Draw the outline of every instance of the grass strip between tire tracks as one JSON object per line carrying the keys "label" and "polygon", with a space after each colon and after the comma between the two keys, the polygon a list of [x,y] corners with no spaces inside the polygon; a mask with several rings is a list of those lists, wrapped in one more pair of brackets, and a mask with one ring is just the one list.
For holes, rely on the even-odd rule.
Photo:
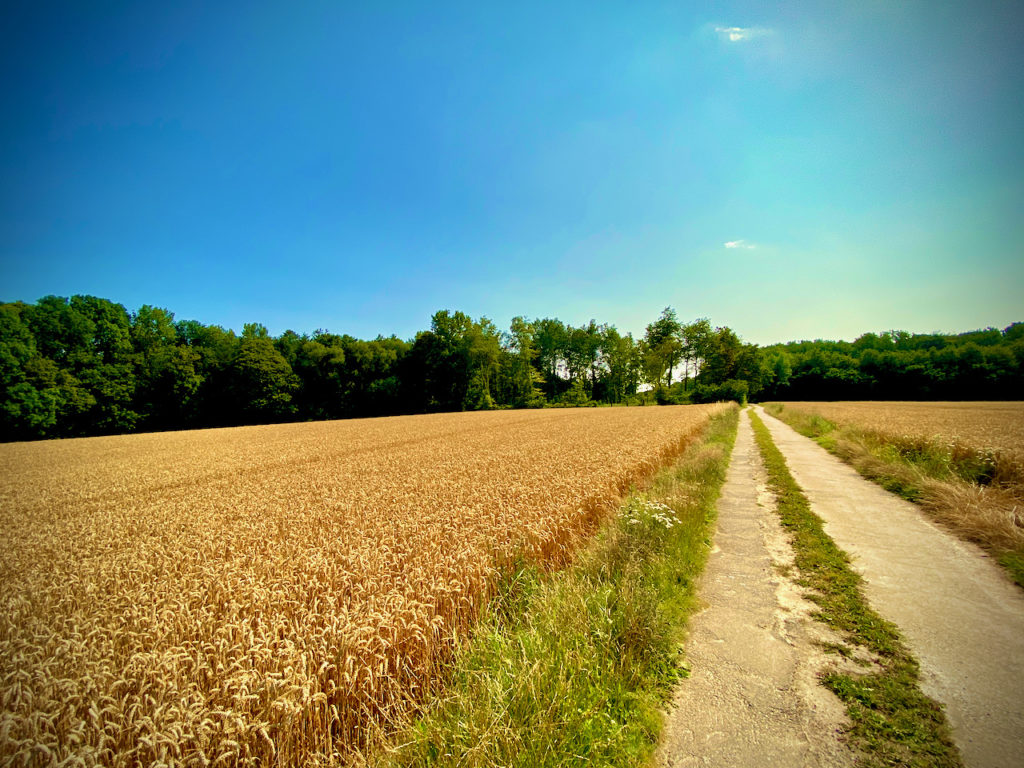
{"label": "grass strip between tire tracks", "polygon": [[821,520],[812,510],[808,500],[790,474],[783,455],[774,444],[767,428],[751,409],[750,415],[756,439],[766,466],[770,486],[777,499],[777,511],[793,545],[799,584],[809,589],[807,597],[819,607],[815,617],[840,633],[850,645],[863,647],[879,660],[860,673],[831,672],[822,677],[822,683],[845,703],[851,720],[849,731],[853,745],[863,752],[864,766],[918,766],[922,768],[963,766],[941,707],[919,690],[919,665],[904,644],[895,625],[883,619],[868,604],[860,588],[861,577],[851,569],[849,558],[825,532]]}
{"label": "grass strip between tire tracks", "polygon": [[703,434],[674,463],[656,475],[643,492],[633,492],[620,511],[570,567],[548,575],[525,562],[512,570],[471,638],[457,656],[444,693],[387,748],[367,758],[371,764],[381,766],[644,766],[653,752],[662,726],[662,712],[676,683],[687,674],[681,651],[687,620],[696,607],[696,581],[706,562],[719,493],[725,477],[736,432],[738,409],[732,408],[710,420]]}

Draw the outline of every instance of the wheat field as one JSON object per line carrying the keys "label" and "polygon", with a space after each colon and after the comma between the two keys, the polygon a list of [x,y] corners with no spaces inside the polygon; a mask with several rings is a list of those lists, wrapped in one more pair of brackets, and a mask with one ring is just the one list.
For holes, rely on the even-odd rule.
{"label": "wheat field", "polygon": [[851,401],[847,402],[785,402],[784,407],[818,414],[834,423],[866,429],[894,437],[957,442],[979,450],[993,450],[1009,455],[1024,456],[1024,402],[944,402]]}
{"label": "wheat field", "polygon": [[0,554],[3,611],[0,617],[0,759],[4,765],[321,765],[342,763],[436,688],[442,666],[485,602],[503,565],[519,554],[553,564],[563,562],[626,489],[682,449],[721,405],[445,414],[0,445],[0,520],[5,535]]}

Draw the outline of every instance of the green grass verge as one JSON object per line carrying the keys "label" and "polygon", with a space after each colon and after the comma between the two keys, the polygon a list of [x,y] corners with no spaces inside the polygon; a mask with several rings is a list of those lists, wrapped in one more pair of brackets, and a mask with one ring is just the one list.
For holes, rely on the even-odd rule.
{"label": "green grass verge", "polygon": [[973,487],[984,489],[986,503],[1008,510],[1020,505],[1024,491],[1017,476],[1001,467],[994,455],[963,447],[910,438],[898,439],[848,426],[839,425],[816,414],[787,408],[782,403],[768,403],[763,406],[766,411],[850,464],[863,476],[907,500],[917,504],[964,539],[980,545],[991,552],[1018,585],[1024,588],[1024,546],[1019,528],[1011,522],[1012,512],[988,516],[966,513],[962,494],[956,490]]}
{"label": "green grass verge", "polygon": [[862,594],[859,575],[850,568],[848,557],[825,532],[821,521],[790,474],[782,454],[773,443],[767,429],[754,412],[750,412],[756,438],[767,468],[770,486],[777,497],[777,511],[793,545],[799,584],[809,589],[808,598],[818,605],[817,618],[839,632],[850,644],[868,649],[879,661],[863,673],[849,674],[835,672],[825,675],[821,681],[845,703],[851,720],[849,731],[854,745],[864,753],[864,766],[916,766],[932,768],[962,765],[940,706],[920,691],[918,664],[905,647],[895,626],[873,611]]}
{"label": "green grass verge", "polygon": [[610,522],[571,567],[548,575],[524,563],[510,573],[470,641],[458,654],[441,698],[428,707],[423,717],[401,733],[392,746],[369,759],[380,766],[645,766],[660,734],[663,708],[678,680],[686,674],[681,652],[686,622],[696,605],[695,584],[708,555],[716,501],[723,482],[735,436],[738,410],[733,408],[711,420],[705,432],[672,466],[657,474],[643,493],[632,493],[616,519]]}

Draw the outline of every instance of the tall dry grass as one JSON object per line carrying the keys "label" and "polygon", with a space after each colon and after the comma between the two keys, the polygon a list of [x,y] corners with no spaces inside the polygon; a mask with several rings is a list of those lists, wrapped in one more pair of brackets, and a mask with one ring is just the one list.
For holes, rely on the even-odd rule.
{"label": "tall dry grass", "polygon": [[[835,438],[835,452],[867,477],[881,481],[915,502],[940,522],[955,530],[966,539],[997,551],[1024,548],[1024,487],[1015,481],[1017,477],[1004,471],[994,473],[999,480],[982,484],[947,473],[938,478],[926,468],[909,461],[894,461],[884,442],[872,434],[868,436],[846,433]],[[928,450],[919,446],[915,446],[915,451]]]}
{"label": "tall dry grass", "polygon": [[921,402],[852,401],[848,402],[804,402],[782,403],[788,409],[821,416],[837,425],[872,433],[911,458],[944,460],[948,469],[954,473],[960,472],[969,480],[972,473],[985,483],[992,481],[999,484],[1024,484],[1024,402]]}
{"label": "tall dry grass", "polygon": [[487,600],[503,564],[520,554],[554,565],[564,561],[627,487],[681,449],[717,406],[460,414],[173,433],[0,446],[0,522],[7,537],[0,549],[0,704],[0,760],[6,765],[325,765],[337,763],[411,709],[438,684],[445,661]]}
{"label": "tall dry grass", "polygon": [[1024,403],[823,403],[803,402],[768,405],[768,410],[807,435],[821,438],[823,443],[867,477],[917,503],[934,518],[965,539],[976,543],[998,556],[1014,578],[1024,587]]}

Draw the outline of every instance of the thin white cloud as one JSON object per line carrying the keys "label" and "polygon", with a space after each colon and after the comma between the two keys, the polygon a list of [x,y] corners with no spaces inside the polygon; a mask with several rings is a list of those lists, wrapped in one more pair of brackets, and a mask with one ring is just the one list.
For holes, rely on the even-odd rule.
{"label": "thin white cloud", "polygon": [[770,29],[758,27],[716,27],[715,30],[722,39],[734,43],[748,41],[753,39],[771,34],[772,30]]}
{"label": "thin white cloud", "polygon": [[743,249],[752,250],[756,248],[756,244],[750,243],[742,239],[724,242],[724,247],[731,249]]}

